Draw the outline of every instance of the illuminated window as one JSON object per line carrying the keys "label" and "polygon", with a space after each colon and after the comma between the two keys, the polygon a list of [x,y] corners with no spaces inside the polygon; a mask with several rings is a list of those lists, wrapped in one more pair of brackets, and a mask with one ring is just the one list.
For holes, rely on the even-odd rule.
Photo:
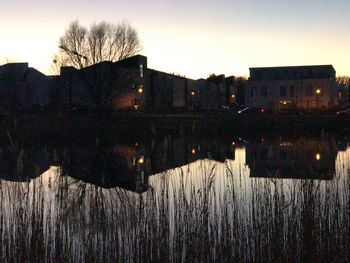
{"label": "illuminated window", "polygon": [[141,63],[140,66],[140,77],[142,78],[144,75],[143,69],[143,65]]}
{"label": "illuminated window", "polygon": [[143,85],[139,85],[138,92],[139,93],[141,93],[139,94],[143,93],[144,90]]}
{"label": "illuminated window", "polygon": [[196,95],[195,91],[191,91],[191,95],[194,96]]}

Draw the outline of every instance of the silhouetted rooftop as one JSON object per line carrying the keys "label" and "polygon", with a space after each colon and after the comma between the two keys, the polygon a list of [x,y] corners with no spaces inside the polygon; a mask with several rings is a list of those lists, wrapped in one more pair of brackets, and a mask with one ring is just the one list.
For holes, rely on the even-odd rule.
{"label": "silhouetted rooftop", "polygon": [[309,79],[335,79],[335,74],[336,72],[332,65],[313,65],[309,66],[295,66],[273,67],[260,67],[250,68],[250,80],[286,80]]}

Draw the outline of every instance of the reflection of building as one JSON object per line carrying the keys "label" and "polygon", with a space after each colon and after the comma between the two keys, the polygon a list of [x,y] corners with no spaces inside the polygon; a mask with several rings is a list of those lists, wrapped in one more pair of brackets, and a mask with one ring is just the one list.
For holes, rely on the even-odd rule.
{"label": "reflection of building", "polygon": [[5,180],[12,181],[22,182],[38,177],[47,170],[48,170],[50,166],[52,161],[50,155],[46,152],[44,147],[39,147],[31,148],[27,147],[11,148],[7,146],[1,148],[0,153],[0,178]]}
{"label": "reflection of building", "polygon": [[174,168],[182,166],[200,159],[208,158],[223,162],[227,159],[234,159],[235,146],[230,143],[214,139],[208,140],[196,140],[192,138],[188,138],[185,136],[180,137],[169,135],[164,138],[159,138],[152,143],[152,149],[150,150],[151,156],[150,156],[152,168],[152,173],[159,173]]}
{"label": "reflection of building", "polygon": [[246,94],[246,107],[253,107],[271,109],[277,111],[281,111],[296,108],[306,110],[324,110],[328,109],[336,104],[337,99],[335,77],[335,71],[332,65],[322,65],[320,66],[307,66],[285,67],[250,68],[250,77],[248,83]]}
{"label": "reflection of building", "polygon": [[[76,180],[104,188],[112,188],[119,187],[139,193],[147,191],[148,187],[148,176],[159,173],[194,162],[200,159],[208,158],[223,162],[227,159],[234,159],[235,146],[230,142],[214,139],[196,139],[191,136],[169,134],[164,136],[154,138],[142,143],[133,142],[125,143],[114,142],[102,144],[97,140],[85,139],[81,142],[77,141],[61,146],[50,146],[48,141],[47,145],[12,149],[6,144],[0,152],[0,173],[1,179],[13,181],[28,181],[37,177],[48,170],[50,166],[61,166],[62,175],[71,177]],[[17,141],[14,145],[20,145]]]}
{"label": "reflection of building", "polygon": [[282,140],[273,142],[253,143],[246,145],[246,162],[249,167],[251,172],[250,177],[270,177],[289,178],[312,179],[332,179],[334,175],[335,167],[336,150],[328,140],[298,139],[300,140],[284,141]]}
{"label": "reflection of building", "polygon": [[149,174],[148,161],[145,156],[144,148],[133,146],[115,145],[113,149],[110,147],[96,147],[91,144],[85,144],[83,145],[71,145],[68,150],[69,154],[65,158],[63,169],[63,174],[76,179],[104,188],[112,188],[119,187],[139,193],[146,191],[148,188],[147,174]]}

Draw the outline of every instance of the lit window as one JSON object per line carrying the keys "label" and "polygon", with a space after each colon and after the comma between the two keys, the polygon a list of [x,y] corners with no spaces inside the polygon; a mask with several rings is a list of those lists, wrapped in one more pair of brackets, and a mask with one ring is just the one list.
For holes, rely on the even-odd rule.
{"label": "lit window", "polygon": [[140,77],[142,78],[144,75],[143,69],[143,65],[141,63],[140,66]]}
{"label": "lit window", "polygon": [[196,95],[195,91],[192,91],[191,94],[193,96],[195,96]]}
{"label": "lit window", "polygon": [[321,94],[321,89],[316,89],[316,91],[315,91],[317,95]]}
{"label": "lit window", "polygon": [[138,89],[138,93],[141,93],[139,94],[143,93],[144,90],[143,85],[140,85]]}

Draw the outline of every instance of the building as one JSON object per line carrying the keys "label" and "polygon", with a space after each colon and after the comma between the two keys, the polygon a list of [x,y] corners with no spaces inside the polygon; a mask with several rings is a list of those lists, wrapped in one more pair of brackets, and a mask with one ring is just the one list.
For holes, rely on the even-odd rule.
{"label": "building", "polygon": [[263,108],[275,111],[282,111],[292,109],[296,109],[308,111],[319,110],[327,110],[333,107],[337,104],[337,97],[335,77],[336,73],[332,65],[321,65],[317,66],[303,66],[281,67],[250,68],[250,77],[247,84],[246,96],[246,107]]}
{"label": "building", "polygon": [[47,105],[49,101],[49,89],[52,78],[43,74],[35,69],[28,66],[28,63],[9,63],[4,65],[0,66],[0,106],[9,110],[14,111],[29,109],[35,105]]}
{"label": "building", "polygon": [[147,57],[141,55],[137,55],[117,62],[102,62],[79,70],[72,67],[65,67],[61,68],[61,74],[59,84],[51,93],[56,98],[51,101],[59,103],[63,108],[71,108],[76,106],[110,108],[116,111],[143,111],[155,113],[178,113],[189,111],[216,110],[228,105],[228,94],[224,75],[217,76],[206,79],[195,80],[178,75],[171,74],[148,68],[147,63]]}

